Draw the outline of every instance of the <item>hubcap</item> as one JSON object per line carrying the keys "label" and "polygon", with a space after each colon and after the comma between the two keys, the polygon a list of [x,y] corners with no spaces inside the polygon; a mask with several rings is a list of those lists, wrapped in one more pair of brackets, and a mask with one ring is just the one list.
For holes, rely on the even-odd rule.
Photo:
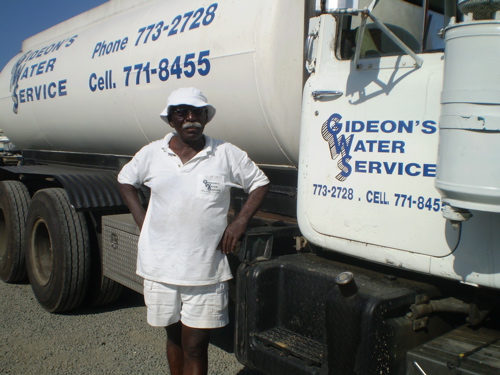
{"label": "hubcap", "polygon": [[34,224],[32,232],[30,248],[31,258],[33,262],[33,274],[37,282],[42,286],[48,285],[52,271],[53,258],[52,243],[49,231],[45,222],[42,218],[38,218]]}

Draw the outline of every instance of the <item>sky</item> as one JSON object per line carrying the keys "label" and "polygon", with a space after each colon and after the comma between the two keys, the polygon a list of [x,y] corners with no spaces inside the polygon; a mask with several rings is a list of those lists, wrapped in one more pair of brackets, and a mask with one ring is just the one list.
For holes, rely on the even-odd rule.
{"label": "sky", "polygon": [[108,1],[106,0],[0,0],[0,70],[15,56],[19,53],[23,40],[28,38],[63,21]]}

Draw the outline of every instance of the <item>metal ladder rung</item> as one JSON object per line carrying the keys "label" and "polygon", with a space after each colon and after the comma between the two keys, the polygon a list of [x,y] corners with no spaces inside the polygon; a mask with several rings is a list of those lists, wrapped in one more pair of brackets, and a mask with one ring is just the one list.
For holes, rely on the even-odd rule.
{"label": "metal ladder rung", "polygon": [[303,360],[312,365],[322,366],[323,348],[322,344],[314,340],[305,337],[287,329],[278,327],[269,330],[261,332],[255,335],[257,339],[268,345],[272,346],[281,350],[290,355],[295,356]]}

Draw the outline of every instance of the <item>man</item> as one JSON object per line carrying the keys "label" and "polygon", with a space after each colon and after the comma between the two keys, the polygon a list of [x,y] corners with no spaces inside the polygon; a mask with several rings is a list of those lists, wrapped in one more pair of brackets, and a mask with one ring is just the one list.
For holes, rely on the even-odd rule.
{"label": "man", "polygon": [[[228,298],[227,281],[232,278],[226,255],[231,253],[268,191],[269,180],[242,150],[226,142],[210,138],[203,134],[206,125],[214,116],[216,111],[199,89],[182,88],[170,93],[165,110],[160,115],[175,131],[141,149],[119,174],[118,179],[123,197],[141,231],[138,248],[137,274],[144,278],[144,294],[148,312],[148,324],[167,328],[167,357],[172,375],[185,374],[207,374],[210,330],[228,325]],[[227,226],[227,215],[230,198],[230,187],[242,188],[249,193],[248,199],[235,219]],[[141,206],[137,189],[144,184],[152,190],[147,212]]]}

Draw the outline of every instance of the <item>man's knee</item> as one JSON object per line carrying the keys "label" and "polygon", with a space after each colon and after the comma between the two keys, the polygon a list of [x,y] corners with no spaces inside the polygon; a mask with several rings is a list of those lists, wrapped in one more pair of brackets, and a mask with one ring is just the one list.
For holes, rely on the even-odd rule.
{"label": "man's knee", "polygon": [[199,329],[183,326],[182,339],[182,345],[185,355],[186,355],[192,358],[200,358],[206,356],[208,349],[210,337],[210,329]]}
{"label": "man's knee", "polygon": [[183,348],[184,358],[190,360],[188,359],[195,360],[204,360],[208,358],[208,347],[202,346],[204,347],[201,347]]}

